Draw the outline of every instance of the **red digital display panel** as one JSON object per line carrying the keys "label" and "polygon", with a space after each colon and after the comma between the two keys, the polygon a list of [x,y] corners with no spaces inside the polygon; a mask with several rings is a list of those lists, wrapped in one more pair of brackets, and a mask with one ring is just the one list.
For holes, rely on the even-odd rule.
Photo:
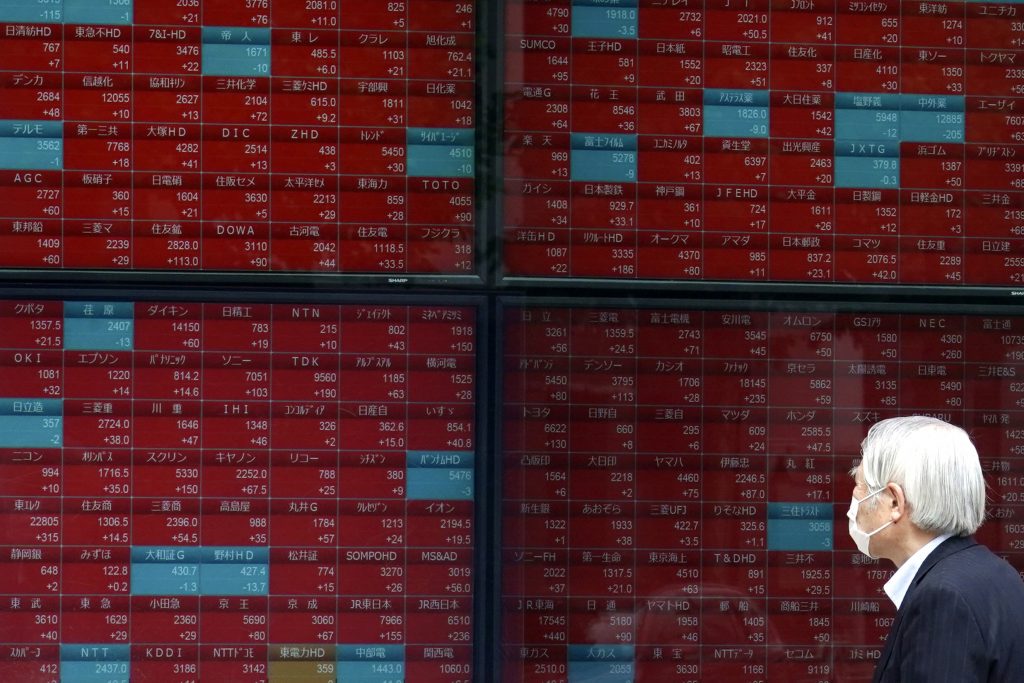
{"label": "red digital display panel", "polygon": [[1018,286],[1024,281],[1024,164],[1023,72],[1017,69],[1024,32],[1015,3],[890,0],[881,2],[676,0],[509,0],[505,16],[503,273],[507,276],[563,278],[582,277],[658,280],[714,280]]}
{"label": "red digital display panel", "polygon": [[217,2],[129,0],[99,6],[83,0],[27,1],[0,6],[0,267],[8,268],[473,275],[475,271],[475,53],[476,7],[473,0],[405,0],[398,2],[227,0]]}
{"label": "red digital display panel", "polygon": [[511,683],[570,683],[593,680],[611,683],[694,683],[698,681],[805,683],[869,681],[896,610],[881,589],[894,566],[858,553],[848,536],[846,515],[852,492],[851,468],[868,427],[878,420],[902,414],[929,414],[966,427],[977,445],[990,487],[989,517],[977,537],[1024,572],[1022,421],[1024,417],[1024,318],[1007,316],[865,311],[847,312],[545,306],[532,304],[505,308],[501,612],[502,680]]}
{"label": "red digital display panel", "polygon": [[158,681],[162,683],[360,680],[466,683],[472,679],[475,496],[476,306],[447,302],[443,305],[369,302],[333,304],[0,300],[0,525],[0,680],[24,683]]}

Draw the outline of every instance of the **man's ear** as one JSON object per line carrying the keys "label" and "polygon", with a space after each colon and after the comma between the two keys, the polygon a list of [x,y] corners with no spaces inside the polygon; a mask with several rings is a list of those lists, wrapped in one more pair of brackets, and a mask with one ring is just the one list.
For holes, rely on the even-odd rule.
{"label": "man's ear", "polygon": [[891,519],[894,523],[899,521],[905,515],[909,513],[905,492],[899,484],[889,482],[887,486],[888,491],[891,497],[889,514]]}

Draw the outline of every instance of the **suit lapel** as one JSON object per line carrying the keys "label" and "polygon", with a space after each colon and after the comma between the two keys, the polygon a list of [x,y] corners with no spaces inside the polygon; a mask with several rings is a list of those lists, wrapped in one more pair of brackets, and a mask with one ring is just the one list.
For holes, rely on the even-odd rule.
{"label": "suit lapel", "polygon": [[880,683],[882,674],[886,669],[896,643],[906,609],[905,608],[909,603],[914,589],[934,566],[947,557],[966,548],[976,545],[976,541],[971,537],[961,537],[953,536],[942,543],[930,553],[914,577],[901,604],[901,608],[897,612],[894,622],[887,637],[883,651],[874,673],[872,683]]}

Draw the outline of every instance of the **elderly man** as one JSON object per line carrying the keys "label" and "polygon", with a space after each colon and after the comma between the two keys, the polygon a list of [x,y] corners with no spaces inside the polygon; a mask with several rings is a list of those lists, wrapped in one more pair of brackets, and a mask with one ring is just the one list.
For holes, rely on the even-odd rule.
{"label": "elderly man", "polygon": [[855,482],[849,514],[849,532],[861,553],[890,560],[898,569],[883,588],[898,610],[872,681],[879,682],[925,683],[1024,682],[1024,583],[1016,570],[971,537],[985,517],[985,484],[977,452],[964,430],[934,418],[915,416],[887,419],[872,426],[862,444],[862,462],[853,471]]}

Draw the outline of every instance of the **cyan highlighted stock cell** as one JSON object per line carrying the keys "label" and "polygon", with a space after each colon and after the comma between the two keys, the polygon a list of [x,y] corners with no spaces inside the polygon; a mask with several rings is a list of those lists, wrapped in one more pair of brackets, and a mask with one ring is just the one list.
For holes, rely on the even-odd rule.
{"label": "cyan highlighted stock cell", "polygon": [[58,24],[64,22],[63,3],[50,0],[6,0],[0,4],[0,23],[27,23]]}
{"label": "cyan highlighted stock cell", "polygon": [[0,23],[79,24],[104,25],[130,25],[133,21],[133,0],[4,0],[0,5]]}
{"label": "cyan highlighted stock cell", "polygon": [[64,346],[65,350],[124,351],[133,349],[134,321],[134,308],[131,302],[99,302],[91,301],[77,302],[67,301],[64,306]]}
{"label": "cyan highlighted stock cell", "polygon": [[901,129],[901,100],[899,94],[871,93],[844,93],[835,93],[835,140],[840,141],[865,141],[888,142],[898,145]]}
{"label": "cyan highlighted stock cell", "polygon": [[64,23],[71,24],[116,25],[129,25],[133,23],[133,0],[63,0]]}
{"label": "cyan highlighted stock cell", "polygon": [[475,456],[474,452],[450,451],[409,451],[407,455],[407,484],[406,499],[411,500],[472,500],[474,496],[475,472]]}
{"label": "cyan highlighted stock cell", "polygon": [[132,595],[148,596],[163,595],[261,596],[269,594],[269,549],[265,547],[163,547],[133,547],[131,554],[130,588]]}
{"label": "cyan highlighted stock cell", "polygon": [[130,646],[109,644],[81,644],[69,645],[60,645],[60,670],[62,683],[129,683],[131,670],[130,663]]}
{"label": "cyan highlighted stock cell", "polygon": [[475,172],[475,132],[471,129],[443,128],[408,128],[406,137],[407,157],[407,175],[413,177],[472,178]]}
{"label": "cyan highlighted stock cell", "polygon": [[0,448],[60,447],[62,443],[63,419],[62,401],[57,399],[11,398],[0,398]]}
{"label": "cyan highlighted stock cell", "polygon": [[573,0],[571,11],[571,31],[573,37],[634,39],[638,37],[638,0]]}
{"label": "cyan highlighted stock cell", "polygon": [[771,551],[831,551],[833,546],[833,504],[793,502],[774,502],[767,505],[768,523],[767,549]]}
{"label": "cyan highlighted stock cell", "polygon": [[570,175],[572,181],[593,182],[635,182],[637,178],[638,157],[637,152],[637,135],[593,133],[572,133],[570,137]]}
{"label": "cyan highlighted stock cell", "polygon": [[706,137],[744,138],[767,138],[769,134],[769,92],[761,90],[716,89],[705,89],[703,99],[704,107],[703,120]]}
{"label": "cyan highlighted stock cell", "polygon": [[834,147],[835,151],[835,187],[850,188],[895,189],[899,186],[900,169],[899,160],[899,143],[883,141],[845,141],[836,140]]}
{"label": "cyan highlighted stock cell", "polygon": [[202,31],[202,75],[245,77],[269,77],[271,73],[271,29],[263,28],[231,27],[204,27]]}
{"label": "cyan highlighted stock cell", "polygon": [[54,171],[63,169],[63,124],[57,121],[21,120],[0,120],[0,170]]}
{"label": "cyan highlighted stock cell", "polygon": [[634,647],[629,645],[596,644],[592,645],[568,645],[568,680],[592,683],[632,683],[634,674]]}
{"label": "cyan highlighted stock cell", "polygon": [[903,94],[901,101],[901,128],[900,137],[901,141],[912,142],[960,143],[965,140],[965,98],[961,96],[926,95]]}
{"label": "cyan highlighted stock cell", "polygon": [[382,683],[386,681],[398,683],[404,680],[405,664],[404,645],[395,645],[347,644],[337,646],[337,666],[338,680],[353,683]]}

